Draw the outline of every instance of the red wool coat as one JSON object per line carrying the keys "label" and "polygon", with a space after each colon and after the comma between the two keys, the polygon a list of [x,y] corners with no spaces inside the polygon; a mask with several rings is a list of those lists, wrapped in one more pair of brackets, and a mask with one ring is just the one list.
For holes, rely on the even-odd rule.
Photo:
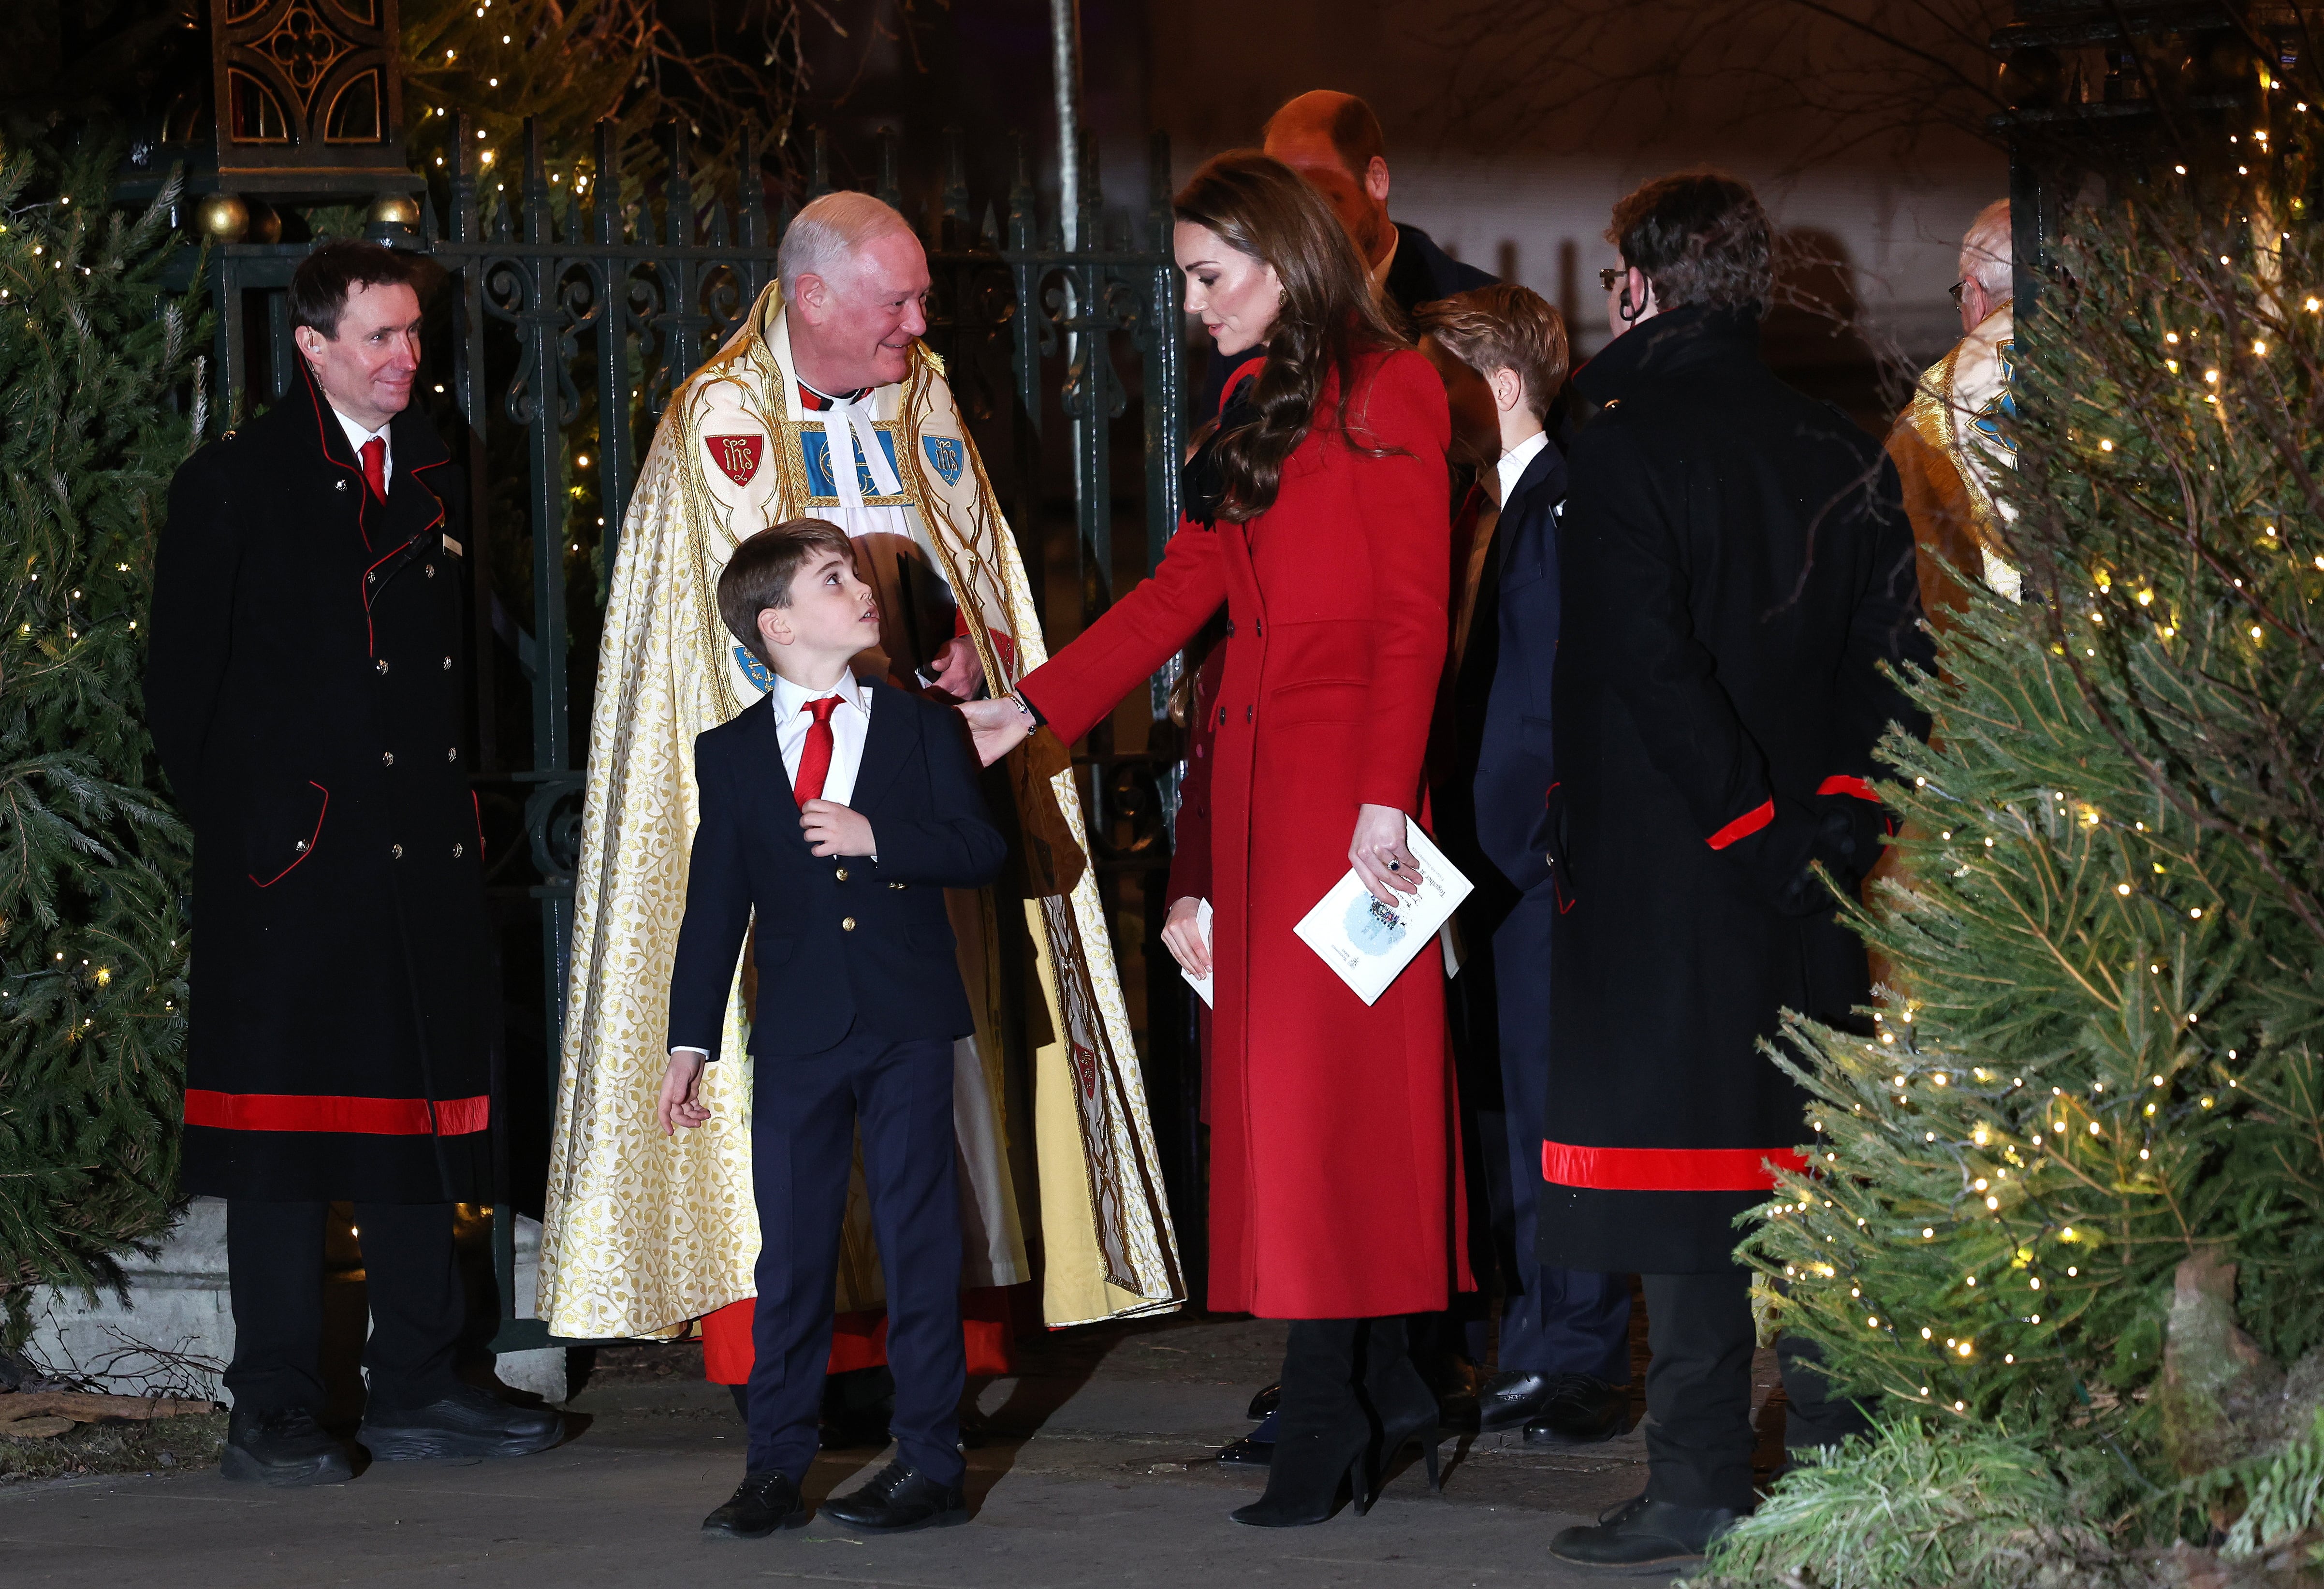
{"label": "red wool coat", "polygon": [[1440,956],[1426,948],[1369,1009],[1292,929],[1348,868],[1347,851],[1360,804],[1422,812],[1423,760],[1446,644],[1449,522],[1444,457],[1450,421],[1440,378],[1416,353],[1370,355],[1358,364],[1348,429],[1364,445],[1397,449],[1377,459],[1351,449],[1333,422],[1337,383],[1327,384],[1313,431],[1286,463],[1276,504],[1249,523],[1184,524],[1158,569],[1021,687],[1062,737],[1076,739],[1179,649],[1224,602],[1231,620],[1213,725],[1210,846],[1216,1003],[1212,1085],[1211,1307],[1286,1318],[1379,1316],[1442,1309],[1452,1281],[1469,1285]]}

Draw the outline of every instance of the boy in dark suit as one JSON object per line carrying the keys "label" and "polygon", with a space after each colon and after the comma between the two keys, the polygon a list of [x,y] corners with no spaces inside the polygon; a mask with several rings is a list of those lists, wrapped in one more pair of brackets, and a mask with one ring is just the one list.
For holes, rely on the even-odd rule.
{"label": "boy in dark suit", "polygon": [[731,555],[717,588],[727,629],[776,676],[769,697],[696,741],[700,812],[672,978],[669,1067],[659,1105],[666,1132],[706,1122],[699,1077],[714,1058],[744,936],[756,915],[757,999],[752,1020],[753,1182],[761,1227],[745,1480],[702,1525],[710,1535],[756,1538],[808,1520],[799,1487],[817,1447],[817,1418],[831,1336],[837,1251],[857,1132],[887,1288],[899,1457],[865,1487],[824,1506],[829,1519],[871,1531],[899,1531],[967,1521],[956,1410],[966,1377],[957,1297],[962,1261],[953,1115],[954,1039],[973,1030],[943,892],[991,882],[1006,853],[978,790],[978,767],[954,714],[850,670],[851,659],[880,639],[878,604],[856,575],[849,536],[828,522],[798,518],[749,537]]}
{"label": "boy in dark suit", "polygon": [[1472,1013],[1471,1030],[1498,1033],[1498,1075],[1463,1071],[1463,1099],[1486,1154],[1486,1199],[1504,1291],[1497,1372],[1479,1398],[1482,1430],[1522,1427],[1527,1445],[1563,1446],[1602,1442],[1628,1426],[1629,1289],[1628,1276],[1546,1266],[1536,1257],[1536,1220],[1550,1057],[1549,934],[1560,901],[1542,829],[1551,782],[1550,697],[1561,623],[1557,520],[1567,489],[1564,457],[1545,424],[1565,381],[1569,340],[1559,311],[1524,286],[1493,284],[1425,306],[1417,319],[1432,362],[1454,359],[1488,394],[1498,430],[1499,460],[1489,471],[1490,500],[1454,574],[1454,649],[1448,686],[1453,771],[1437,791],[1440,841],[1449,833],[1493,870],[1470,901],[1471,955],[1461,975],[1468,998],[1491,1006]]}

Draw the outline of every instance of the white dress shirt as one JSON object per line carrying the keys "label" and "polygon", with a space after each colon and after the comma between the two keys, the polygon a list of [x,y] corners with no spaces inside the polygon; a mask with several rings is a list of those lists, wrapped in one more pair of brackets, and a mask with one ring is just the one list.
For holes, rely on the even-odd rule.
{"label": "white dress shirt", "polygon": [[866,739],[872,698],[870,688],[850,672],[835,689],[814,692],[778,674],[769,696],[770,708],[776,716],[779,749],[787,772],[795,785],[807,735],[815,719],[805,708],[808,702],[835,696],[844,704],[832,714],[828,722],[834,735],[833,753],[820,798],[844,806],[851,799]]}
{"label": "white dress shirt", "polygon": [[355,421],[334,407],[332,411],[343,428],[360,467],[363,448],[371,439],[377,439],[383,442],[384,448],[381,485],[382,495],[385,494],[392,476],[392,444],[389,435],[390,425],[384,424],[375,430],[366,430]]}
{"label": "white dress shirt", "polygon": [[1505,508],[1515,487],[1534,458],[1549,444],[1545,430],[1537,432],[1502,456],[1497,466],[1499,503]]}
{"label": "white dress shirt", "polygon": [[[807,702],[835,696],[844,703],[828,719],[834,736],[832,758],[819,798],[844,805],[852,795],[868,732],[872,691],[851,673],[834,689],[814,692],[777,674],[766,707],[776,715],[780,754],[794,790],[807,733],[815,719],[805,708]],[[671,1052],[690,1052],[709,1058],[706,1049],[681,1046]]]}

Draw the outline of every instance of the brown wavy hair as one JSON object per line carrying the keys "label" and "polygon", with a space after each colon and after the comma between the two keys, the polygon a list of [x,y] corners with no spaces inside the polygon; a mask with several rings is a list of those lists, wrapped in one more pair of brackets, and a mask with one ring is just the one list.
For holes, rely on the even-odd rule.
{"label": "brown wavy hair", "polygon": [[[1285,295],[1265,346],[1265,361],[1250,400],[1257,417],[1215,436],[1215,462],[1226,491],[1219,516],[1239,522],[1255,517],[1273,505],[1283,465],[1312,429],[1325,378],[1336,373],[1344,404],[1360,356],[1410,346],[1372,298],[1368,273],[1343,228],[1322,198],[1286,165],[1254,150],[1224,152],[1202,166],[1175,197],[1176,218],[1205,227],[1238,251],[1275,268]],[[1332,421],[1351,449],[1380,457],[1389,450],[1361,448],[1336,415]]]}
{"label": "brown wavy hair", "polygon": [[1665,309],[1704,303],[1715,309],[1753,309],[1764,316],[1773,298],[1772,228],[1763,207],[1748,183],[1719,171],[1702,169],[1673,174],[1643,185],[1616,204],[1607,238],[1617,245],[1626,264],[1642,271]]}

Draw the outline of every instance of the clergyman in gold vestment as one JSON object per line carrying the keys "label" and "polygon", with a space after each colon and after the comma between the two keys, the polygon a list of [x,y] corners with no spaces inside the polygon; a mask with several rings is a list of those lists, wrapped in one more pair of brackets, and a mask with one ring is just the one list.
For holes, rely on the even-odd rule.
{"label": "clergyman in gold vestment", "polygon": [[[721,1046],[730,1062],[708,1067],[702,1088],[711,1123],[672,1140],[656,1125],[670,970],[697,807],[693,739],[756,701],[772,682],[720,624],[714,589],[727,556],[742,538],[788,518],[813,514],[848,529],[882,611],[881,646],[856,664],[908,688],[1005,690],[1047,655],[1019,557],[936,356],[921,343],[919,302],[876,303],[872,283],[927,266],[901,216],[862,194],[832,194],[800,211],[780,245],[779,275],[722,350],[671,396],[627,512],[610,594],[592,723],[567,1014],[541,1256],[540,1309],[553,1334],[581,1338],[661,1335],[750,1295],[761,1243],[751,1185],[744,953]],[[1017,1187],[1029,1185],[1038,1223],[1043,1316],[1052,1326],[1177,1307],[1184,1290],[1145,1099],[1069,768],[1054,740],[1017,757],[1010,781],[1024,882],[950,896],[963,974],[979,1020],[954,1055],[966,1289],[1031,1279]],[[869,388],[827,392],[808,381],[819,366],[793,354],[788,294],[808,275],[839,289],[813,304],[816,347],[862,334],[861,364],[901,373]],[[881,1307],[881,1273],[860,1189],[848,1214],[836,1303],[843,1313]],[[875,250],[893,269],[853,268]]]}

